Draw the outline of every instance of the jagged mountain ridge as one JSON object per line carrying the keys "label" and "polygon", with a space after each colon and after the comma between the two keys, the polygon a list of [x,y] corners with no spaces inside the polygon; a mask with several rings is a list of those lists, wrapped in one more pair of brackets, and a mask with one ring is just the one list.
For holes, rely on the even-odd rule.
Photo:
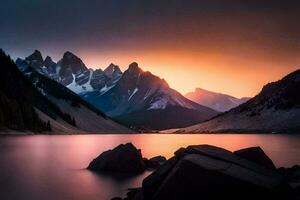
{"label": "jagged mountain ridge", "polygon": [[296,70],[278,81],[270,83],[264,86],[260,93],[245,103],[237,107],[206,122],[179,130],[178,132],[256,132],[284,132],[299,133],[300,131],[300,70]]}
{"label": "jagged mountain ridge", "polygon": [[220,112],[224,112],[229,110],[243,103],[244,103],[250,99],[249,97],[238,98],[228,95],[220,93],[218,93],[210,91],[200,88],[196,88],[194,92],[186,93],[185,97],[195,102],[200,104],[211,108]]}
{"label": "jagged mountain ridge", "polygon": [[200,105],[189,100],[185,98],[178,92],[170,88],[166,81],[154,75],[149,72],[145,72],[139,67],[137,63],[133,63],[129,65],[129,69],[125,71],[123,75],[114,88],[113,88],[104,94],[99,96],[98,94],[87,94],[83,96],[88,99],[92,102],[92,104],[97,106],[102,107],[104,112],[111,116],[117,116],[122,114],[126,114],[141,109],[164,109],[168,106],[181,106],[187,108],[196,110],[203,107]]}
{"label": "jagged mountain ridge", "polygon": [[[212,109],[205,107],[187,99],[178,92],[170,88],[166,81],[148,72],[143,71],[138,65],[137,63],[132,63],[122,76],[115,86],[105,93],[100,96],[99,92],[86,93],[83,97],[91,103],[119,121],[133,127],[136,127],[144,129],[157,130],[182,127],[187,124],[191,124],[205,120],[217,114],[217,112]],[[173,117],[176,113],[181,117]]]}
{"label": "jagged mountain ridge", "polygon": [[16,61],[16,63],[23,72],[28,66],[30,66],[40,73],[66,86],[73,91],[78,94],[82,94],[86,92],[96,91],[99,90],[103,93],[114,85],[119,78],[121,77],[122,73],[118,66],[111,63],[104,71],[100,69],[92,70],[94,69],[88,69],[81,59],[74,54],[68,51],[64,53],[63,57],[56,63],[48,55],[44,60],[42,55],[40,51],[35,50],[32,54],[24,59],[18,58]]}
{"label": "jagged mountain ridge", "polygon": [[[219,113],[214,110],[200,105],[186,98],[176,91],[170,88],[166,81],[154,75],[149,72],[145,72],[135,63],[130,64],[129,68],[123,73],[118,66],[112,64],[103,71],[101,69],[93,70],[89,70],[77,56],[67,51],[61,60],[57,63],[56,74],[49,74],[49,68],[43,65],[37,71],[65,85],[70,89],[82,97],[94,106],[108,115],[129,126],[139,129],[153,130],[171,128],[178,128],[197,123],[210,118]],[[31,62],[35,63],[37,61],[26,58],[25,61],[20,59],[17,62],[21,70],[31,65]],[[182,118],[177,118],[171,123],[172,120],[171,113],[176,113],[175,110],[183,112]],[[31,54],[30,58],[34,58],[38,57],[41,61],[41,55],[32,56]],[[37,51],[33,54],[39,54]],[[153,117],[158,120],[152,120]]]}

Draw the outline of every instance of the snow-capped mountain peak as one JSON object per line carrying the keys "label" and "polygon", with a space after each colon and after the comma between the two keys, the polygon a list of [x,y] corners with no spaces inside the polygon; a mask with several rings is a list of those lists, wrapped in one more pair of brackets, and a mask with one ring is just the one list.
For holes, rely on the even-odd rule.
{"label": "snow-capped mountain peak", "polygon": [[47,55],[44,61],[40,51],[36,50],[34,53],[29,56],[24,60],[19,58],[16,61],[16,63],[23,72],[28,66],[32,67],[37,71],[42,74],[66,86],[74,92],[82,95],[88,92],[101,91],[101,93],[105,93],[115,85],[122,76],[122,72],[118,66],[112,63],[103,71],[100,69],[93,70],[88,68],[83,62],[80,58],[70,51],[66,51],[61,59],[56,63]]}

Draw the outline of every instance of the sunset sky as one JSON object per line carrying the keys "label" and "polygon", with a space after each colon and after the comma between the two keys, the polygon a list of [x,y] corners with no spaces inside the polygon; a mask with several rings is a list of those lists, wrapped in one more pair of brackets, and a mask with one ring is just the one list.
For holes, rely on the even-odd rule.
{"label": "sunset sky", "polygon": [[68,1],[47,0],[1,0],[0,13],[0,46],[15,58],[27,56],[38,48],[44,55],[49,54],[56,62],[66,50],[71,51],[80,57],[88,67],[97,68],[104,68],[112,62],[119,65],[124,71],[132,61],[138,62],[141,67],[167,80],[170,86],[184,94],[198,87],[239,97],[255,95],[268,82],[277,80],[288,73],[300,67],[300,1],[294,0],[173,0],[77,0]]}

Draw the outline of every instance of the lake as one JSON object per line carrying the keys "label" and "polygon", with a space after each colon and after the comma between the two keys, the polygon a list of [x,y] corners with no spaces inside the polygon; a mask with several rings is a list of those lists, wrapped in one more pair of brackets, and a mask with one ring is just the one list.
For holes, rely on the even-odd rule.
{"label": "lake", "polygon": [[237,134],[189,134],[183,135],[161,134],[152,134],[118,135],[114,134],[112,135],[60,135],[12,136],[4,136],[0,137],[0,198],[3,200],[95,200],[110,199],[116,196],[123,196],[127,193],[127,188],[141,186],[142,179],[151,172],[146,172],[138,176],[127,178],[118,176],[114,177],[106,175],[93,173],[85,169],[91,160],[104,151],[112,148],[122,143],[131,142],[138,147],[142,149],[143,156],[149,158],[158,155],[164,155],[169,159],[178,148],[193,144],[210,144],[222,147],[233,151],[241,148],[253,146],[261,146],[274,162],[278,168],[282,166],[288,167],[296,164],[300,164],[300,136],[294,135],[263,135],[249,134],[245,135]]}

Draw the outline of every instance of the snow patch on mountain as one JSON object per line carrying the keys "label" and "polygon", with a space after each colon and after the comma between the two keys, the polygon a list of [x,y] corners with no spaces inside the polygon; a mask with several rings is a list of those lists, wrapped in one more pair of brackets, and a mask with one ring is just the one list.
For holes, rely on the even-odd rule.
{"label": "snow patch on mountain", "polygon": [[155,109],[165,109],[167,107],[168,103],[168,98],[163,97],[159,97],[158,100],[154,101],[156,102],[151,103],[149,108],[148,109],[148,110]]}
{"label": "snow patch on mountain", "polygon": [[130,96],[129,96],[128,100],[129,102],[131,98],[138,92],[138,88],[136,87]]}
{"label": "snow patch on mountain", "polygon": [[100,89],[100,95],[103,95],[104,94],[114,87],[116,85],[107,86],[106,84],[104,87]]}
{"label": "snow patch on mountain", "polygon": [[67,85],[68,88],[74,92],[78,94],[82,94],[88,92],[90,92],[94,90],[91,86],[90,84],[90,80],[92,75],[92,73],[90,73],[89,81],[86,83],[82,85],[77,84],[75,80],[75,76],[76,75],[72,74],[73,78],[73,80],[71,84]]}

